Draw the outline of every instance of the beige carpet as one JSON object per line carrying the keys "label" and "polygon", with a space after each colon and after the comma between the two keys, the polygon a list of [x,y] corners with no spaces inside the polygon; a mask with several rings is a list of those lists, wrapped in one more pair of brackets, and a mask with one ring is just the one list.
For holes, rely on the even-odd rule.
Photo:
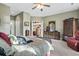
{"label": "beige carpet", "polygon": [[79,56],[79,52],[77,52],[68,47],[66,42],[65,42],[61,40],[57,40],[51,39],[52,43],[52,47],[53,46],[55,50],[53,51],[51,51],[51,56]]}

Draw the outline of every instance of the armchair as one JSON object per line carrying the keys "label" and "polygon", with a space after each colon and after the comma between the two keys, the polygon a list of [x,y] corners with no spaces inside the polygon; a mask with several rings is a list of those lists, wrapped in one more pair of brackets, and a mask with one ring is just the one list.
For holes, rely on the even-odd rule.
{"label": "armchair", "polygon": [[75,37],[69,37],[67,40],[67,45],[71,48],[77,51],[79,51],[79,30],[77,33],[76,31]]}

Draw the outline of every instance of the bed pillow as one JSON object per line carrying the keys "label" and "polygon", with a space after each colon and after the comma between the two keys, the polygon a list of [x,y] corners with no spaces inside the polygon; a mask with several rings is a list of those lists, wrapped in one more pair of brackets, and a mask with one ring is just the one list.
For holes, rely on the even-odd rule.
{"label": "bed pillow", "polygon": [[10,39],[6,33],[2,32],[0,32],[0,39],[1,37],[3,41],[4,40],[9,46],[11,46],[11,42]]}
{"label": "bed pillow", "polygon": [[11,34],[8,36],[10,38],[11,44],[19,44],[16,36]]}

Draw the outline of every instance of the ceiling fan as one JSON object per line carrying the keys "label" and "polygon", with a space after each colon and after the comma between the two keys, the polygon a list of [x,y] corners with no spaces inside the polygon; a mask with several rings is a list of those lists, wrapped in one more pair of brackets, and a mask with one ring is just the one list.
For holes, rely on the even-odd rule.
{"label": "ceiling fan", "polygon": [[43,11],[44,6],[45,7],[49,7],[51,6],[46,4],[40,3],[34,3],[33,6],[32,10],[33,8],[33,10],[37,8],[41,10],[39,11]]}

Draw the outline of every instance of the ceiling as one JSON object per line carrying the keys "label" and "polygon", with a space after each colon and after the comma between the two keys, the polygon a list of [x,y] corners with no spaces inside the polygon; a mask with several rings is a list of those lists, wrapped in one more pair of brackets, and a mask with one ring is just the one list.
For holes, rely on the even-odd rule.
{"label": "ceiling", "polygon": [[79,4],[77,3],[71,4],[73,3],[44,3],[50,5],[50,7],[46,7],[42,10],[44,11],[39,11],[41,10],[37,9],[32,10],[33,4],[34,3],[3,3],[6,5],[10,7],[10,9],[11,15],[15,15],[23,11],[26,12],[27,12],[32,16],[39,16],[43,17],[46,16],[53,15],[66,12],[75,10],[79,9]]}

